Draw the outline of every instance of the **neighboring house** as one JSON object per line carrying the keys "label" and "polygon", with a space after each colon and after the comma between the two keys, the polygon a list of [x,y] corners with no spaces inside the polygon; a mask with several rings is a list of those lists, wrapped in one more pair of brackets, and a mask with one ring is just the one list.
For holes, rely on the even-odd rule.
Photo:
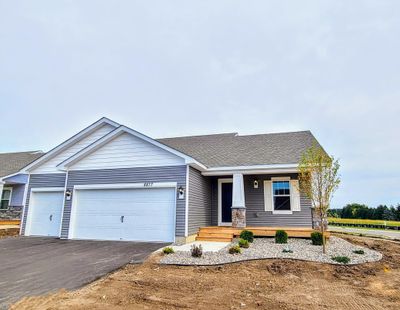
{"label": "neighboring house", "polygon": [[73,239],[126,240],[149,241],[184,241],[196,233],[200,227],[215,225],[254,226],[285,226],[312,227],[311,202],[299,193],[297,168],[300,157],[305,150],[318,142],[309,131],[241,136],[235,133],[160,139],[156,140],[106,118],[102,118],[24,168],[21,172],[29,175],[29,183],[20,234],[48,236]]}
{"label": "neighboring house", "polygon": [[0,219],[18,219],[20,218],[23,205],[23,201],[26,184],[28,180],[28,174],[18,174],[19,170],[38,158],[44,154],[40,151],[31,151],[29,152],[0,153]]}

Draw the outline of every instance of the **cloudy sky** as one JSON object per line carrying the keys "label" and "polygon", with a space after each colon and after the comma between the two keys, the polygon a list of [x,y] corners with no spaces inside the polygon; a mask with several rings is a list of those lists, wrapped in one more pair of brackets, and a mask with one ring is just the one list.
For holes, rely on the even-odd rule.
{"label": "cloudy sky", "polygon": [[267,1],[78,1],[36,1],[0,0],[0,74],[1,134],[0,151],[48,150],[102,116],[106,116],[153,137],[230,132],[245,134],[303,130],[310,129],[329,153],[341,160],[342,184],[333,201],[333,207],[339,207],[352,201],[374,206],[380,203],[393,204],[400,202],[400,4],[398,0]]}

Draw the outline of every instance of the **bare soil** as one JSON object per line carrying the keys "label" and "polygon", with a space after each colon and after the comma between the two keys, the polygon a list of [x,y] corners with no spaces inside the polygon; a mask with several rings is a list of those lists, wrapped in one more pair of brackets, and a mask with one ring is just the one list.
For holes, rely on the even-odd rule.
{"label": "bare soil", "polygon": [[152,255],[143,265],[130,265],[81,289],[74,291],[62,291],[45,296],[28,297],[13,305],[11,309],[208,309],[352,309],[400,309],[400,243],[362,237],[340,236],[352,242],[381,252],[385,256],[378,262],[352,266],[342,266],[290,260],[264,260],[238,263],[214,267],[182,267],[157,265],[161,254]]}

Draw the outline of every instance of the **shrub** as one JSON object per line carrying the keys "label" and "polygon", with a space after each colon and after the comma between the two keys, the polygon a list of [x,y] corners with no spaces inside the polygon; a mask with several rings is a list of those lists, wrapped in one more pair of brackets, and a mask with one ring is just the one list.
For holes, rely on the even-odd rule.
{"label": "shrub", "polygon": [[331,257],[331,259],[339,263],[346,264],[348,264],[350,262],[350,258],[346,256],[334,256],[336,257]]}
{"label": "shrub", "polygon": [[242,248],[249,248],[249,243],[248,241],[244,239],[240,239],[238,243],[238,245]]}
{"label": "shrub", "polygon": [[286,231],[282,230],[277,230],[275,236],[275,242],[281,244],[283,244],[287,243],[288,237],[288,235]]}
{"label": "shrub", "polygon": [[192,257],[195,257],[200,258],[202,256],[203,252],[202,246],[200,245],[193,244],[191,247],[191,253]]}
{"label": "shrub", "polygon": [[229,253],[232,254],[240,254],[241,252],[241,248],[237,245],[233,246],[229,248]]}
{"label": "shrub", "polygon": [[360,249],[358,250],[354,250],[353,253],[363,255],[361,254],[365,254],[364,250]]}
{"label": "shrub", "polygon": [[321,232],[312,232],[311,235],[312,244],[315,245],[323,245],[323,237]]}
{"label": "shrub", "polygon": [[171,254],[175,253],[174,249],[171,247],[166,247],[163,249],[163,253],[169,255],[167,254]]}
{"label": "shrub", "polygon": [[294,252],[290,249],[283,249],[283,251],[281,252],[286,253],[292,253]]}
{"label": "shrub", "polygon": [[240,238],[244,240],[246,240],[251,243],[254,241],[254,235],[252,231],[247,230],[243,230],[240,234]]}

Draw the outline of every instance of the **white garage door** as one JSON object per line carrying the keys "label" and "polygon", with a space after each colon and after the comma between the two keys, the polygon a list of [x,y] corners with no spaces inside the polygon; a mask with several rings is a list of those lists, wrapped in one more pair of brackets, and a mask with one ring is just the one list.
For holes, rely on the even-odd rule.
{"label": "white garage door", "polygon": [[28,221],[27,219],[28,226],[27,233],[28,235],[47,236],[59,236],[60,231],[61,217],[63,202],[63,191],[48,191],[50,192],[42,191],[32,191],[30,198],[28,213]]}
{"label": "white garage door", "polygon": [[137,241],[165,241],[170,242],[174,241],[175,231],[175,188],[157,188],[145,189],[141,188],[139,189],[85,189],[77,190],[74,199],[75,200],[72,212],[71,230],[70,237],[80,239],[118,240]]}

